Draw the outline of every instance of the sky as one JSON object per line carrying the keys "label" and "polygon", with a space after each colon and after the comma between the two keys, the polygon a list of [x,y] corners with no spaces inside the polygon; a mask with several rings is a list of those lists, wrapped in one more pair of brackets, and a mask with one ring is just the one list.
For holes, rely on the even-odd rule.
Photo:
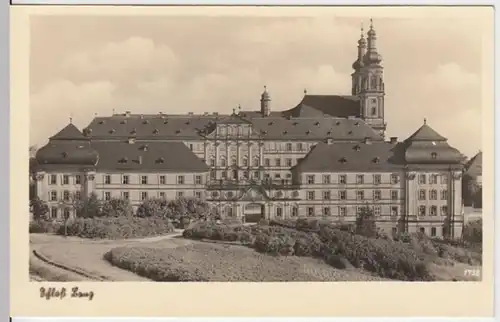
{"label": "sky", "polygon": [[[260,95],[265,84],[272,99],[271,108],[277,111],[292,108],[300,102],[306,89],[309,94],[329,94],[350,95],[352,66],[357,54],[357,42],[362,22],[367,32],[370,17],[345,17],[332,15],[310,16],[172,16],[100,16],[90,15],[54,16],[31,16],[30,24],[30,145],[44,146],[50,136],[68,124],[71,116],[75,125],[82,130],[96,115],[104,116],[127,111],[139,114],[203,112],[229,113],[239,105],[245,110],[258,110]],[[427,16],[411,18],[374,18],[378,50],[383,58],[385,89],[385,113],[388,126],[387,135],[404,139],[420,127],[426,117],[427,124],[449,139],[449,143],[471,158],[481,148],[483,60],[482,37],[484,29],[480,21],[470,18],[448,18]]]}

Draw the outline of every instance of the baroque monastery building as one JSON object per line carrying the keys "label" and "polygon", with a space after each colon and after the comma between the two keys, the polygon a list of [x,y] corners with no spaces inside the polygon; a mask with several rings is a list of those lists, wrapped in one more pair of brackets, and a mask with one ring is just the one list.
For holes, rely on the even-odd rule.
{"label": "baroque monastery building", "polygon": [[378,220],[378,225],[388,233],[421,231],[433,236],[461,237],[463,224],[462,205],[462,155],[425,122],[414,134],[401,142],[394,138],[385,139],[384,98],[385,90],[381,55],[377,51],[375,30],[371,25],[365,41],[363,34],[358,42],[358,54],[353,66],[351,95],[305,95],[299,105],[284,111],[273,111],[270,93],[264,90],[259,111],[233,110],[232,114],[138,115],[128,113],[96,118],[81,132],[71,123],[52,137],[36,154],[36,194],[48,203],[53,218],[61,218],[72,213],[71,208],[59,207],[73,195],[80,196],[92,193],[103,199],[127,198],[135,207],[147,198],[173,198],[191,197],[204,199],[214,206],[223,217],[237,217],[248,222],[261,219],[310,217],[325,218],[341,222],[353,222],[362,207],[370,206]]}

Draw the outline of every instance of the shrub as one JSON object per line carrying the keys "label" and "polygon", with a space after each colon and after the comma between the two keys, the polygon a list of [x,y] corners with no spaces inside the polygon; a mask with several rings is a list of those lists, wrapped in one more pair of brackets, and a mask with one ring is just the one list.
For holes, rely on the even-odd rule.
{"label": "shrub", "polygon": [[59,222],[40,219],[30,222],[29,227],[29,233],[56,233],[60,228],[63,224]]}
{"label": "shrub", "polygon": [[464,228],[463,233],[463,237],[464,241],[471,243],[482,243],[482,219],[479,219],[468,223]]}
{"label": "shrub", "polygon": [[102,203],[102,207],[101,211],[103,216],[114,217],[129,217],[133,215],[133,209],[130,204],[129,200],[117,198],[112,198],[111,200],[103,201]]}
{"label": "shrub", "polygon": [[377,236],[378,231],[376,225],[376,221],[374,213],[372,209],[367,206],[361,209],[356,218],[355,231],[357,232],[355,233],[363,236],[372,238]]}
{"label": "shrub", "polygon": [[38,221],[47,219],[47,215],[49,212],[49,208],[46,202],[37,197],[35,198],[30,200],[30,209],[33,214],[33,219],[34,221]]}
{"label": "shrub", "polygon": [[416,252],[405,245],[404,243],[381,239],[368,238],[361,235],[355,235],[325,226],[320,229],[320,238],[325,245],[325,253],[340,255],[346,258],[350,263],[356,267],[363,268],[384,277],[401,280],[431,280],[432,278],[427,270],[426,263],[420,258]]}
{"label": "shrub", "polygon": [[273,226],[277,226],[289,228],[293,228],[292,229],[296,227],[296,220],[271,220],[270,222],[269,220],[269,225]]}
{"label": "shrub", "polygon": [[[103,216],[106,214],[102,212],[102,204],[95,193],[93,193],[88,196],[86,196],[81,199],[73,199],[72,201],[77,217],[86,218],[91,218]],[[71,197],[74,198],[75,196]]]}
{"label": "shrub", "polygon": [[[117,239],[138,238],[159,235],[172,232],[174,228],[170,221],[166,219],[157,218],[119,217],[97,217],[93,218],[77,218],[69,221],[67,227],[67,236],[76,236],[84,238],[103,239]],[[64,225],[58,229],[57,234],[64,235]]]}
{"label": "shrub", "polygon": [[152,198],[143,201],[138,207],[136,212],[136,216],[144,218],[147,217],[154,217],[167,218],[168,208],[168,203],[165,199],[157,198]]}

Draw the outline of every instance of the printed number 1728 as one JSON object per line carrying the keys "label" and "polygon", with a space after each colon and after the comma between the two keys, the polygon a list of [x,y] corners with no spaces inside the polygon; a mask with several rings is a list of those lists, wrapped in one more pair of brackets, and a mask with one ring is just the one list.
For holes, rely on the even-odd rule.
{"label": "printed number 1728", "polygon": [[466,276],[470,276],[479,277],[480,275],[480,270],[478,269],[465,269],[464,271],[464,275]]}

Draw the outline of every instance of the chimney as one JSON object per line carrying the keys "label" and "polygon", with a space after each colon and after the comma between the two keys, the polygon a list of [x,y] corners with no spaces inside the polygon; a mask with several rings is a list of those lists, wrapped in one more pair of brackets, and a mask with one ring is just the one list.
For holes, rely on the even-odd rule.
{"label": "chimney", "polygon": [[131,113],[130,111],[126,111],[125,114],[126,117],[130,117]]}
{"label": "chimney", "polygon": [[141,164],[142,164],[142,156],[139,156],[138,159],[138,163]]}
{"label": "chimney", "polygon": [[129,144],[134,144],[136,140],[135,138],[129,138],[128,141]]}
{"label": "chimney", "polygon": [[390,143],[393,144],[397,144],[398,142],[398,138],[396,137],[390,137]]}
{"label": "chimney", "polygon": [[363,141],[363,143],[368,144],[368,145],[372,143],[371,138],[369,137],[365,137]]}
{"label": "chimney", "polygon": [[192,112],[188,112],[188,116],[189,115],[191,116],[195,114]]}
{"label": "chimney", "polygon": [[326,141],[326,142],[328,145],[332,145],[333,143],[333,139],[332,138],[328,138]]}

